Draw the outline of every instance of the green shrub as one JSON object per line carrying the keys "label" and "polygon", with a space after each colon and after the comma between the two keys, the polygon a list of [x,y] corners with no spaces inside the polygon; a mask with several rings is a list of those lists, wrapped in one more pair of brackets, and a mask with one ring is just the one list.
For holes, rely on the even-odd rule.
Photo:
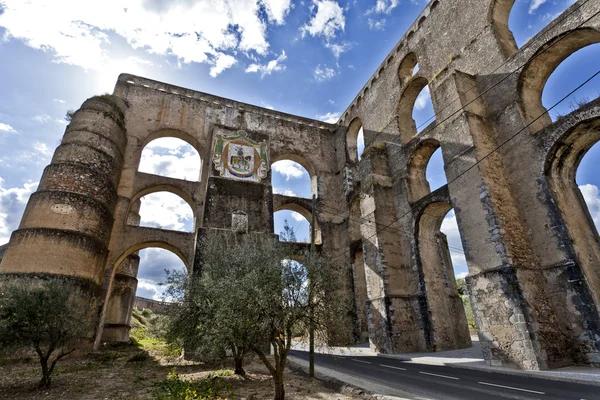
{"label": "green shrub", "polygon": [[154,387],[153,394],[155,399],[160,400],[206,400],[210,399],[223,400],[231,398],[230,396],[222,397],[224,392],[230,392],[230,387],[218,377],[199,380],[189,380],[183,379],[174,370],[168,374],[167,378],[163,381],[153,383]]}
{"label": "green shrub", "polygon": [[146,317],[146,318],[151,316],[153,313],[151,309],[145,309],[147,308],[143,309],[141,315],[142,313],[142,316]]}

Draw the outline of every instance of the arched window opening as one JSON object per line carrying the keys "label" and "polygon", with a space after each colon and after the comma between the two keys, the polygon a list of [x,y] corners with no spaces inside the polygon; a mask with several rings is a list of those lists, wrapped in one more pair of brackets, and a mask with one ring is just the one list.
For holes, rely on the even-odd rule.
{"label": "arched window opening", "polygon": [[187,270],[182,260],[172,252],[159,248],[145,248],[124,258],[116,268],[111,287],[111,293],[106,310],[106,315],[102,337],[103,342],[128,342],[131,334],[135,336],[139,325],[138,315],[132,317],[134,308],[142,312],[145,318],[152,318],[153,314],[167,313],[173,300],[166,291],[166,286],[160,284],[167,284],[167,274],[180,279],[185,279]]}
{"label": "arched window opening", "polygon": [[522,1],[516,1],[512,0],[511,8],[507,11],[511,14],[508,18],[508,29],[511,31],[517,46],[520,48],[533,37],[549,24],[551,24],[555,18],[559,17],[573,2],[565,1],[542,1],[538,0]]}
{"label": "arched window opening", "polygon": [[553,197],[553,201],[560,211],[561,217],[567,229],[569,239],[565,246],[572,246],[570,251],[574,254],[589,284],[590,290],[596,304],[600,304],[600,274],[597,267],[600,263],[600,240],[598,225],[600,218],[600,198],[598,194],[600,183],[597,172],[600,156],[600,122],[600,118],[583,121],[573,128],[568,130],[549,154],[546,164],[546,174]]}
{"label": "arched window opening", "polygon": [[[311,176],[306,168],[296,161],[289,159],[282,159],[271,164],[272,176],[271,182],[274,194],[278,194],[295,197],[312,198],[312,193],[316,194],[316,177]],[[313,179],[315,180],[313,184]]]}
{"label": "arched window opening", "polygon": [[439,142],[434,139],[429,139],[420,143],[409,160],[408,169],[408,196],[410,202],[414,202],[443,186],[447,184],[441,148]]}
{"label": "arched window opening", "polygon": [[441,148],[438,148],[432,155],[427,166],[426,173],[426,178],[429,184],[431,191],[434,191],[443,186],[447,184],[447,181],[444,168],[444,163]]}
{"label": "arched window opening", "polygon": [[[360,118],[356,118],[349,124],[347,132],[346,138],[348,157],[350,162],[358,162],[364,150],[364,132],[362,124]],[[359,143],[359,136],[362,137],[362,144]]]}
{"label": "arched window opening", "polygon": [[471,305],[470,294],[467,289],[466,282],[466,278],[468,271],[465,254],[454,210],[452,209],[445,216],[441,226],[440,231],[445,237],[445,241],[447,245],[452,265],[452,268],[458,292],[460,296],[464,307],[468,325],[470,330],[476,329],[472,307]]}
{"label": "arched window opening", "polygon": [[597,231],[600,231],[600,176],[598,173],[598,165],[600,165],[600,143],[596,143],[586,154],[583,158],[577,170],[576,182],[586,204],[591,218]]}
{"label": "arched window opening", "polygon": [[405,57],[400,64],[398,71],[398,76],[402,85],[406,84],[419,70],[418,61],[417,57],[415,53],[408,53]]}
{"label": "arched window opening", "polygon": [[[176,194],[162,191],[151,193],[140,198],[141,204],[139,208],[139,226],[178,231],[192,232],[194,228],[194,214],[189,204]],[[138,225],[133,222],[132,216],[133,212],[131,211],[127,221],[128,225]]]}
{"label": "arched window opening", "polygon": [[412,74],[411,76],[413,77],[418,73],[420,69],[419,64],[416,64],[414,68],[413,69]]}
{"label": "arched window opening", "polygon": [[[418,234],[419,257],[425,286],[434,339],[434,350],[439,351],[470,347],[471,343],[469,328],[469,322],[465,308],[468,308],[468,296],[460,296],[457,274],[462,279],[467,273],[465,260],[455,216],[451,212],[452,206],[448,203],[431,203],[423,212],[419,219]],[[443,318],[451,314],[454,318]],[[444,224],[445,233],[441,231]],[[454,273],[456,267],[458,274]]]}
{"label": "arched window opening", "polygon": [[364,153],[365,145],[364,132],[363,127],[361,127],[357,136],[357,157],[359,161],[362,159],[363,151]]}
{"label": "arched window opening", "polygon": [[310,229],[310,214],[307,214],[308,218],[300,213],[301,212],[285,209],[274,212],[274,233],[280,236],[280,240],[301,243],[310,243],[311,234]]}
{"label": "arched window opening", "polygon": [[[553,122],[542,102],[542,93],[544,93],[544,100],[548,105],[553,104],[581,83],[592,74],[591,70],[595,67],[595,63],[589,63],[584,57],[598,57],[598,46],[586,47],[600,42],[600,31],[590,28],[582,28],[551,39],[547,44],[540,49],[523,70],[520,77],[519,84],[521,107],[531,133],[535,133]],[[598,97],[597,84],[593,82],[586,87],[584,92],[578,91],[570,101],[565,101],[563,107],[569,107],[578,108],[591,98],[586,96]],[[549,78],[557,70],[560,65],[574,54],[575,59],[564,64],[554,81],[553,88],[546,89]],[[559,117],[561,112],[566,112],[564,108],[558,108],[559,115],[554,114],[555,118]],[[576,71],[571,76],[564,76],[565,71]],[[582,68],[586,69],[588,76],[582,74]],[[585,49],[582,53],[575,55],[579,49]],[[594,64],[588,67],[584,64]]]}
{"label": "arched window opening", "polygon": [[135,296],[158,301],[174,301],[165,293],[167,280],[167,274],[177,273],[183,275],[187,274],[187,269],[182,260],[175,254],[167,250],[159,248],[146,248],[139,251],[139,266],[137,278],[138,282]]}
{"label": "arched window opening", "polygon": [[402,143],[408,143],[416,134],[424,129],[430,124],[434,122],[434,113],[427,79],[418,76],[411,81],[403,92],[398,107],[398,122]]}
{"label": "arched window opening", "polygon": [[433,114],[433,106],[430,93],[428,86],[425,86],[418,95],[413,109],[412,117],[416,125],[417,133],[420,133],[424,129],[431,123]]}
{"label": "arched window opening", "polygon": [[201,163],[200,157],[196,149],[188,143],[183,140],[173,137],[163,137],[151,141],[143,149],[138,170],[142,172],[178,179],[193,181],[200,181]]}
{"label": "arched window opening", "polygon": [[[589,62],[589,60],[600,60],[600,44],[593,44],[575,52],[562,62],[558,66],[552,73],[545,84],[542,96],[542,104],[546,109],[550,109],[553,105],[557,103],[572,90],[597,71],[597,64]],[[564,116],[567,115],[600,96],[600,84],[598,80],[594,80],[563,101],[550,111],[550,116],[553,122]]]}

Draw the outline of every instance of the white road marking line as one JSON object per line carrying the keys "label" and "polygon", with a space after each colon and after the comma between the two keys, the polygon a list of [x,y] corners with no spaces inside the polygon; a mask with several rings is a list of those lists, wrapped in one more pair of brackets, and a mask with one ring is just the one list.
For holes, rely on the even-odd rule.
{"label": "white road marking line", "polygon": [[380,364],[381,367],[384,367],[394,369],[406,371],[407,369],[399,367],[392,366],[388,365]]}
{"label": "white road marking line", "polygon": [[364,361],[355,359],[351,359],[352,361],[368,364],[373,364],[370,362]]}
{"label": "white road marking line", "polygon": [[423,374],[428,375],[445,378],[448,379],[459,380],[459,378],[455,377],[448,376],[444,375],[435,374],[426,372],[419,371],[419,373]]}
{"label": "white road marking line", "polygon": [[485,385],[492,386],[509,389],[538,394],[545,394],[545,392],[543,392],[531,390],[519,388],[507,386],[495,384],[483,382],[477,382],[480,384]]}

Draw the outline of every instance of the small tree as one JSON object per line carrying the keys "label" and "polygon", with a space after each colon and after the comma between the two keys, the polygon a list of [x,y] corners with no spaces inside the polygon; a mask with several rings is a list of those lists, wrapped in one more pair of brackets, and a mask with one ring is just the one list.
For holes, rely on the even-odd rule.
{"label": "small tree", "polygon": [[[272,375],[275,387],[275,400],[283,400],[285,395],[283,376],[292,341],[293,332],[308,325],[312,314],[316,329],[324,339],[338,317],[346,312],[348,303],[333,294],[338,290],[338,281],[335,267],[316,254],[303,253],[304,265],[294,262],[281,262],[289,257],[287,246],[271,236],[259,234],[231,235],[216,231],[209,231],[200,243],[202,276],[193,277],[187,284],[187,292],[181,304],[180,311],[173,324],[172,335],[187,343],[196,343],[204,348],[231,348],[236,362],[236,370],[245,353],[250,349],[256,353]],[[313,301],[309,302],[309,286],[313,293],[319,293]],[[272,347],[274,359],[269,358],[268,345]]]}
{"label": "small tree", "polygon": [[51,383],[51,375],[58,361],[75,350],[80,338],[87,333],[88,321],[85,308],[81,303],[74,299],[66,287],[56,282],[51,282],[39,287],[31,288],[23,285],[9,284],[0,288],[0,347],[7,348],[17,348],[32,347],[38,355],[42,371],[42,377],[39,386],[43,388],[49,387]]}

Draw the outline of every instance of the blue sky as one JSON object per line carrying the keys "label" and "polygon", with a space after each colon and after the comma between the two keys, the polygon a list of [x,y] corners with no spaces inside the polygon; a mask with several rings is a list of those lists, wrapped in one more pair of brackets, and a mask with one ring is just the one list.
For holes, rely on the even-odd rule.
{"label": "blue sky", "polygon": [[[332,122],[336,120],[425,6],[425,0],[118,0],[88,1],[74,0],[0,0],[0,88],[0,244],[7,242],[11,231],[16,229],[29,195],[35,188],[64,132],[66,110],[78,108],[87,97],[111,91],[119,72],[127,72],[281,111]],[[197,155],[192,148],[168,139],[151,143],[146,149],[140,170],[197,179]],[[571,4],[574,0],[517,0],[511,15],[510,26],[520,46]],[[544,105],[549,106],[589,76],[600,58],[599,44],[582,50],[566,61],[552,77],[544,94]],[[191,210],[179,199],[159,194],[145,197],[142,207],[142,224],[173,229],[192,230]],[[182,265],[175,256],[165,251],[150,249],[142,251],[139,294],[157,298],[163,269]],[[596,172],[600,149],[597,145],[584,160],[577,177],[596,223],[600,223],[600,178]],[[289,161],[273,166],[273,184],[277,192],[310,197],[310,187],[307,172]],[[297,230],[299,239],[308,238],[308,223],[292,213],[281,212],[276,215],[276,232],[280,231],[284,218]],[[415,106],[414,118],[419,126],[434,113],[425,91]],[[445,182],[441,157],[437,156],[432,161],[428,176],[434,189]],[[442,226],[453,247],[460,247],[460,240],[451,213]],[[576,95],[579,99],[599,97],[600,82],[594,81]],[[464,259],[459,252],[453,252],[456,274],[466,273]],[[563,115],[570,111],[569,100],[556,110]]]}

